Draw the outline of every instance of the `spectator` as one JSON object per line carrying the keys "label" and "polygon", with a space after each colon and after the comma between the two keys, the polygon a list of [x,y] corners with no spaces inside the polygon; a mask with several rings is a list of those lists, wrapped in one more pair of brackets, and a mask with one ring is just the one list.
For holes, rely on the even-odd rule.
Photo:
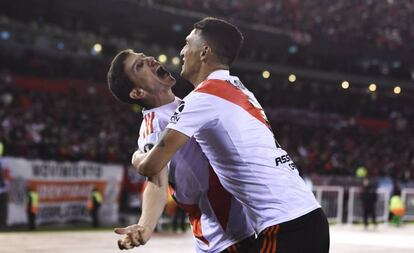
{"label": "spectator", "polygon": [[92,226],[96,228],[100,226],[99,213],[99,211],[103,201],[103,199],[102,195],[96,187],[94,187],[89,197],[88,202],[88,209],[90,213],[92,220]]}
{"label": "spectator", "polygon": [[[8,209],[8,198],[9,186],[9,182],[5,175],[1,162],[1,149],[0,152],[0,231],[5,229],[7,225]],[[0,149],[2,143],[0,141]]]}
{"label": "spectator", "polygon": [[31,230],[35,230],[36,228],[36,217],[38,212],[39,202],[39,196],[37,192],[34,187],[28,187],[27,194],[27,201],[28,199],[27,206],[27,212],[29,229]]}
{"label": "spectator", "polygon": [[373,181],[368,179],[364,179],[363,182],[363,186],[361,194],[362,205],[363,209],[363,213],[364,225],[365,229],[368,229],[368,223],[369,225],[368,219],[371,218],[374,226],[376,229],[377,224],[376,219],[376,211],[377,193],[377,189],[376,185]]}
{"label": "spectator", "polygon": [[402,217],[404,216],[405,212],[405,207],[400,195],[401,195],[401,193],[399,189],[395,189],[390,200],[390,206],[389,206],[391,214],[392,214],[391,223],[392,224],[398,227],[401,225],[402,221]]}

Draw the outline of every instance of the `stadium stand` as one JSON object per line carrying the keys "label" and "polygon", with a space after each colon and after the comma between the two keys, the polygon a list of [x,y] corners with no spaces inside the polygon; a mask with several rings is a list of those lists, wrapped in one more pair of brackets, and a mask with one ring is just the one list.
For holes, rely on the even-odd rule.
{"label": "stadium stand", "polygon": [[[369,94],[347,94],[338,90],[324,91],[322,95],[315,90],[308,90],[305,83],[292,85],[277,85],[282,80],[275,80],[270,91],[254,85],[254,81],[246,80],[247,85],[252,86],[266,108],[277,137],[283,146],[287,148],[304,173],[354,175],[357,167],[366,166],[371,176],[390,175],[408,179],[413,177],[410,172],[414,169],[414,149],[413,134],[412,109],[409,102],[399,97],[390,97],[383,100],[369,100]],[[89,160],[105,162],[119,162],[128,164],[138,133],[138,127],[141,116],[133,111],[133,107],[120,105],[107,93],[105,85],[79,80],[52,80],[21,76],[14,76],[3,72],[1,80],[1,123],[7,151],[9,155],[33,158],[69,160]],[[313,86],[330,87],[327,85],[312,83]],[[266,99],[265,93],[271,94],[272,99]],[[177,84],[177,88],[182,90],[181,84]]]}
{"label": "stadium stand", "polygon": [[194,11],[199,11],[207,14],[220,16],[237,20],[268,25],[292,34],[303,43],[308,43],[314,38],[322,37],[336,43],[364,44],[380,48],[394,49],[413,46],[406,42],[414,40],[414,30],[409,24],[413,22],[414,3],[407,1],[396,1],[392,0],[382,1],[348,1],[310,0],[301,1],[295,0],[274,1],[268,0],[256,0],[252,1],[236,0],[177,0],[173,1],[159,0],[141,1],[153,5],[169,6]]}

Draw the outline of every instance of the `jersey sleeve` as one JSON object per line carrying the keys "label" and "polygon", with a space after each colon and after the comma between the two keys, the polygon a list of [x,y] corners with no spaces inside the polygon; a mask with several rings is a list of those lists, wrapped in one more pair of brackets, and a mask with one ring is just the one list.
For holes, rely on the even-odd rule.
{"label": "jersey sleeve", "polygon": [[183,100],[177,108],[174,114],[170,117],[170,122],[167,126],[167,128],[176,130],[184,134],[189,137],[191,137],[207,123],[212,121],[217,118],[217,114],[213,109],[211,103],[208,99],[207,95],[195,92],[192,92]]}
{"label": "jersey sleeve", "polygon": [[138,150],[142,152],[147,152],[154,146],[155,146],[158,141],[161,134],[161,131],[157,128],[153,129],[153,131],[149,131],[149,135],[147,130],[148,126],[144,121],[143,121],[140,128],[140,134],[137,142],[138,146]]}
{"label": "jersey sleeve", "polygon": [[154,146],[155,146],[159,139],[161,133],[159,132],[154,132],[144,138],[145,137],[140,136],[138,139],[138,148],[140,151],[145,153],[149,151]]}

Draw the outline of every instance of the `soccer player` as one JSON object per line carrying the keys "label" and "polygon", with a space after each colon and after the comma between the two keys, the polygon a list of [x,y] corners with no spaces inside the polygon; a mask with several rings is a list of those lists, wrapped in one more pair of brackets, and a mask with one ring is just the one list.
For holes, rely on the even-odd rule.
{"label": "soccer player", "polygon": [[288,155],[275,140],[273,132],[262,108],[254,96],[236,76],[231,76],[229,72],[230,66],[236,58],[243,42],[243,36],[235,26],[223,20],[212,18],[206,18],[194,24],[193,29],[186,39],[186,43],[181,52],[183,59],[181,76],[191,82],[195,88],[183,101],[172,117],[163,136],[154,148],[146,156],[134,156],[134,163],[141,174],[151,176],[159,173],[181,147],[191,139],[195,139],[208,159],[224,188],[245,206],[250,220],[258,236],[255,252],[275,252],[282,253],[303,252],[324,253],[329,251],[329,226],[325,216],[313,194],[306,186],[293,162]]}
{"label": "soccer player", "polygon": [[[172,185],[175,190],[173,196],[179,206],[185,210],[189,217],[196,243],[196,252],[246,252],[254,240],[254,231],[241,204],[223,188],[198,144],[192,139],[174,156],[168,166],[169,172],[176,184]],[[171,88],[175,83],[175,79],[154,58],[141,53],[137,54],[131,50],[126,50],[119,53],[114,59],[108,73],[108,82],[110,90],[120,100],[127,103],[135,103],[144,106],[143,113],[143,120],[140,130],[137,155],[150,150],[159,139],[162,132],[168,124],[171,117],[176,109],[180,110],[181,100],[172,93]],[[117,228],[115,232],[128,235],[118,242],[120,249],[129,249],[146,243],[151,235],[164,208],[166,200],[167,169],[162,169],[159,174],[151,177],[143,195],[143,212],[137,225],[133,225],[126,228]]]}

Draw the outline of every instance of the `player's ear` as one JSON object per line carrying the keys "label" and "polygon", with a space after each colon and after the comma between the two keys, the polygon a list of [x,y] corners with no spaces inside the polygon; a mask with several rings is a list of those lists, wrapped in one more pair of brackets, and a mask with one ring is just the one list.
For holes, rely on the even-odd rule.
{"label": "player's ear", "polygon": [[201,52],[200,53],[200,57],[201,61],[205,61],[210,53],[211,53],[211,48],[208,46],[204,46]]}
{"label": "player's ear", "polygon": [[135,88],[130,91],[129,96],[131,99],[138,100],[143,98],[145,93],[146,92],[142,89],[138,88]]}

